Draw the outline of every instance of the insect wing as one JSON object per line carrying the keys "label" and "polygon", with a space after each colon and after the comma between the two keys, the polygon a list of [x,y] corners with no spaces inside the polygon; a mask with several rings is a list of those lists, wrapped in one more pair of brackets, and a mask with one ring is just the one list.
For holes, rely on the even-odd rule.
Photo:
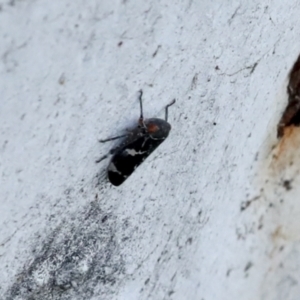
{"label": "insect wing", "polygon": [[146,158],[165,140],[163,139],[155,140],[147,136],[143,136],[138,138],[134,141],[124,146],[118,151],[114,155],[108,167],[108,176],[109,180],[113,185],[117,186],[121,185]]}

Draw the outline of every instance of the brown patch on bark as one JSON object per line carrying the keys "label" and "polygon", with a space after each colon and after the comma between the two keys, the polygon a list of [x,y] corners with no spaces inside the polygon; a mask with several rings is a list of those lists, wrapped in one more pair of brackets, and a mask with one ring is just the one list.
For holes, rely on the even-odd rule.
{"label": "brown patch on bark", "polygon": [[288,98],[288,104],[282,116],[277,129],[277,134],[278,138],[282,138],[285,134],[285,129],[291,126],[300,126],[300,56],[299,56],[292,69],[290,73],[290,78],[289,83],[287,88]]}

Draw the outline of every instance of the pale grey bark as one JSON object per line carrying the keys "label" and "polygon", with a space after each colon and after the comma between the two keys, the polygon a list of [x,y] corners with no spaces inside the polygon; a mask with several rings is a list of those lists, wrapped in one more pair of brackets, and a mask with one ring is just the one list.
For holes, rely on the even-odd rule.
{"label": "pale grey bark", "polygon": [[[39,0],[35,1],[0,1],[0,202],[1,206],[0,229],[0,299],[202,299],[209,300],[298,299],[300,294],[299,189],[298,145],[285,143],[285,152],[275,162],[273,157],[281,148],[276,143],[276,127],[286,103],[286,87],[288,73],[299,53],[300,22],[298,1],[187,1],[54,1]],[[172,129],[170,136],[119,189],[112,186],[104,178],[108,160],[95,165],[96,159],[106,154],[118,141],[99,145],[98,140],[124,133],[140,117],[136,91],[142,88],[144,92],[144,117],[164,117],[163,107],[176,97],[177,101],[168,114]]]}

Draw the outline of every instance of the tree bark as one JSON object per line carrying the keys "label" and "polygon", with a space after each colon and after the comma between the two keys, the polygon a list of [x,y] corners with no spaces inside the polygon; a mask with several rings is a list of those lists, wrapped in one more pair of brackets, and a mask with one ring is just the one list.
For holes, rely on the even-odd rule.
{"label": "tree bark", "polygon": [[[282,138],[277,139],[277,126],[288,102],[287,89],[289,72],[299,54],[300,21],[297,1],[268,1],[268,5],[255,1],[126,1],[51,1],[0,1],[0,95],[0,225],[0,299],[202,299],[209,300],[298,299],[300,292],[300,241],[299,128],[292,126],[285,131]],[[138,91],[143,89],[144,118],[164,118],[164,107],[175,97],[176,103],[170,108],[168,120],[173,127],[169,136],[121,186],[114,187],[105,179],[108,160],[94,163],[119,144],[118,140],[101,144],[97,141],[124,134],[139,121]]]}

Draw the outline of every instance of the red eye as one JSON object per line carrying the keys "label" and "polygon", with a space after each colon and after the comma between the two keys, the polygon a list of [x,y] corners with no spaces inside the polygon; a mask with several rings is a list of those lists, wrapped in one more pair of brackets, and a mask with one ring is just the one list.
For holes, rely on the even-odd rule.
{"label": "red eye", "polygon": [[158,131],[159,129],[160,128],[156,125],[152,123],[151,123],[147,125],[147,130],[149,133],[153,133]]}

